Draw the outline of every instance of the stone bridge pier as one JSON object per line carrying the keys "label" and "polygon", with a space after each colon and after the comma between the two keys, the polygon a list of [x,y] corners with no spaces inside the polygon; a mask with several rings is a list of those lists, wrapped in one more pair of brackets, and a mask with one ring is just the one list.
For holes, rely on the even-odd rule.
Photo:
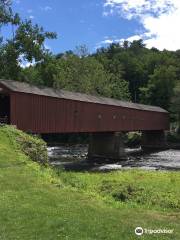
{"label": "stone bridge pier", "polygon": [[[103,132],[101,133],[92,133],[90,137],[89,147],[88,152],[88,158],[89,160],[98,159],[102,158],[102,159],[123,160],[127,157],[125,152],[125,148],[123,142],[123,137],[121,132]],[[141,146],[143,150],[148,151],[153,151],[167,149],[168,147],[166,139],[165,132],[162,130],[150,130],[146,131],[142,131],[142,139]]]}
{"label": "stone bridge pier", "polygon": [[104,133],[95,133],[91,134],[90,139],[89,147],[88,152],[88,159],[94,159],[99,158],[106,159],[112,159],[116,160],[125,159],[126,156],[123,142],[122,133],[118,132],[114,133],[108,132],[110,133],[106,133],[102,132]]}
{"label": "stone bridge pier", "polygon": [[160,150],[167,149],[168,147],[167,141],[166,138],[165,131],[161,130],[152,130],[148,131],[142,131],[142,141],[141,146],[143,150]]}

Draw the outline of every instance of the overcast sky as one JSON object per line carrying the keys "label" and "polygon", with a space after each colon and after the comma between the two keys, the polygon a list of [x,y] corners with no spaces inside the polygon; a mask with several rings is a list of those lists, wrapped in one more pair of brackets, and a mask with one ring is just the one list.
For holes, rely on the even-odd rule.
{"label": "overcast sky", "polygon": [[22,17],[32,19],[32,21],[44,26],[45,30],[57,32],[58,36],[57,40],[46,41],[46,46],[51,49],[54,53],[57,53],[72,49],[81,44],[86,44],[90,51],[94,51],[97,47],[105,46],[110,43],[115,42],[119,42],[125,39],[131,40],[143,38],[148,47],[155,47],[161,50],[165,48],[169,50],[175,50],[180,49],[180,34],[179,30],[180,16],[180,0],[97,0],[14,0],[14,1],[13,7],[15,11],[19,12]]}

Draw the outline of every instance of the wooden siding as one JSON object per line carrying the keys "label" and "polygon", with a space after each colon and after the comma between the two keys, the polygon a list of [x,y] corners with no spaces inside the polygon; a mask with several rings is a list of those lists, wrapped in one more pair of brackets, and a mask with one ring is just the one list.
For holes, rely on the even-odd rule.
{"label": "wooden siding", "polygon": [[33,94],[14,92],[10,92],[11,104],[11,124],[16,125],[19,129],[36,133],[61,133],[90,132],[109,132],[124,131],[147,130],[165,130],[169,129],[169,115],[165,112],[157,112],[134,109],[117,106],[113,106],[101,104],[77,101],[73,100],[63,99],[45,96],[41,96]]}

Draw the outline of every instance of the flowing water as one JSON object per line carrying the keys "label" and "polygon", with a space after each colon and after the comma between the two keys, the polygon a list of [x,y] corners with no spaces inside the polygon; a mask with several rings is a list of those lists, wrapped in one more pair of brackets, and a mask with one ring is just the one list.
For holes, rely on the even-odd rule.
{"label": "flowing water", "polygon": [[142,153],[141,149],[126,149],[127,155],[127,159],[120,161],[114,161],[107,159],[99,161],[89,161],[86,159],[87,155],[87,151],[88,149],[86,145],[76,145],[72,146],[68,146],[48,147],[48,153],[51,165],[58,167],[62,167],[67,170],[82,171],[106,171],[124,169],[137,168],[149,170],[180,170],[180,150],[173,150],[173,149],[162,151],[150,153]]}

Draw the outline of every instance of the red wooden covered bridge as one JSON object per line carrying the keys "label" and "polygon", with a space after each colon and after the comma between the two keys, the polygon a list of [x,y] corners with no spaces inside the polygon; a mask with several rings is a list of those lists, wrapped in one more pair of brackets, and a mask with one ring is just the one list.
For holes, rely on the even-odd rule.
{"label": "red wooden covered bridge", "polygon": [[[101,151],[99,149],[106,147],[109,152],[108,147],[116,145],[119,138],[117,133],[124,131],[143,131],[146,135],[146,142],[152,138],[154,142],[156,137],[162,139],[163,131],[169,129],[169,113],[160,107],[150,106],[106,98],[79,93],[71,92],[49,88],[35,86],[25,83],[9,80],[0,80],[0,121],[15,125],[20,129],[26,131],[30,131],[34,133],[93,133],[91,147],[91,151]],[[98,149],[93,148],[98,145]]]}

